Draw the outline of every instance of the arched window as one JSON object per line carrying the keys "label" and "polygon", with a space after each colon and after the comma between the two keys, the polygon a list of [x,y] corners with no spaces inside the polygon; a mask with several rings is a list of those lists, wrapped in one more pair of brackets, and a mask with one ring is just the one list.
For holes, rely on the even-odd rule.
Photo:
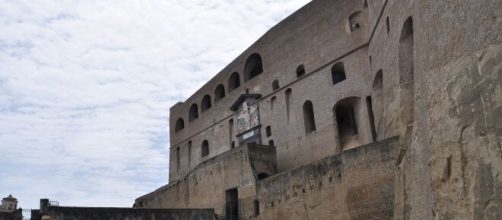
{"label": "arched window", "polygon": [[313,105],[311,101],[306,101],[303,106],[303,109],[304,121],[306,135],[307,134],[311,133],[316,130],[315,118],[314,114]]}
{"label": "arched window", "polygon": [[274,80],[272,84],[272,87],[273,91],[274,91],[280,88],[279,81],[278,80]]}
{"label": "arched window", "polygon": [[207,140],[205,140],[202,142],[201,149],[201,157],[204,157],[209,155],[209,144]]}
{"label": "arched window", "polygon": [[350,31],[353,32],[354,32],[361,28],[361,20],[362,14],[361,16],[361,11],[357,11],[350,15],[349,18]]}
{"label": "arched window", "polygon": [[216,87],[215,92],[215,101],[218,101],[224,97],[225,97],[225,89],[223,85],[221,84],[220,84]]}
{"label": "arched window", "polygon": [[192,104],[192,105],[189,110],[189,120],[190,122],[198,118],[199,117],[198,108],[197,104]]}
{"label": "arched window", "polygon": [[331,70],[332,75],[332,79],[333,85],[334,85],[345,80],[346,78],[345,70],[343,62],[339,62],[334,65],[333,66]]}
{"label": "arched window", "polygon": [[202,100],[201,107],[201,111],[203,112],[211,108],[212,107],[211,102],[211,97],[209,95],[205,95]]}
{"label": "arched window", "polygon": [[296,72],[297,76],[297,78],[303,77],[304,76],[306,72],[305,73],[305,69],[304,65],[299,65],[297,68]]}
{"label": "arched window", "polygon": [[185,127],[183,118],[179,118],[176,122],[175,127],[175,132],[177,132],[181,131]]}
{"label": "arched window", "polygon": [[233,73],[232,73],[229,79],[229,80],[228,84],[229,92],[232,91],[237,88],[240,87],[241,83],[240,82],[240,78],[239,73],[235,72]]}
{"label": "arched window", "polygon": [[260,55],[256,53],[250,55],[246,61],[245,66],[244,73],[245,81],[247,81],[253,78],[262,73],[263,73],[263,68],[262,59]]}

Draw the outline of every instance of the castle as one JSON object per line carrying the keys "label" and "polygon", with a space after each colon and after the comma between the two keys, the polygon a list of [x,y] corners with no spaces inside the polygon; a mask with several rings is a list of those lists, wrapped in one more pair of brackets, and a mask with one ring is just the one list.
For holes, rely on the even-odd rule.
{"label": "castle", "polygon": [[170,108],[170,157],[169,184],[137,199],[134,208],[212,208],[220,219],[502,219],[502,16],[502,0],[467,1],[399,0],[314,0],[275,26],[190,97]]}

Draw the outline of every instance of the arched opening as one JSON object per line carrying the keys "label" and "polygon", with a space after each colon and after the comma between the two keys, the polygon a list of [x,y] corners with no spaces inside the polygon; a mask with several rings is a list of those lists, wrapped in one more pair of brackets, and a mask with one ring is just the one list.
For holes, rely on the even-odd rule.
{"label": "arched opening", "polygon": [[279,89],[280,88],[279,81],[278,80],[274,80],[272,84],[272,88],[274,92],[275,91]]}
{"label": "arched opening", "polygon": [[297,76],[297,78],[298,78],[302,77],[306,74],[304,65],[299,65],[297,68],[296,72]]}
{"label": "arched opening", "polygon": [[176,133],[184,129],[185,126],[183,118],[179,118],[179,120],[178,118],[175,124],[175,133]]}
{"label": "arched opening", "polygon": [[202,142],[201,149],[201,157],[205,157],[209,155],[209,144],[207,140],[205,140]]}
{"label": "arched opening", "polygon": [[372,99],[372,108],[374,124],[375,133],[374,140],[377,140],[377,135],[383,120],[384,105],[383,88],[383,72],[380,68],[380,70],[378,70],[373,81],[372,90],[372,95],[371,93]]}
{"label": "arched opening", "polygon": [[365,0],[363,6],[363,8],[366,8],[364,9],[368,8],[368,2],[369,1]]}
{"label": "arched opening", "polygon": [[263,73],[263,66],[262,59],[260,55],[256,53],[255,53],[251,55],[250,55],[246,61],[244,71],[245,81],[247,81],[253,78],[262,73]]}
{"label": "arched opening", "polygon": [[346,80],[346,76],[345,71],[344,64],[343,62],[339,62],[334,65],[333,66],[331,70],[332,75],[332,79],[333,85],[337,84],[345,80]]}
{"label": "arched opening", "polygon": [[344,99],[340,101],[335,105],[334,110],[338,132],[338,136],[343,150],[344,149],[358,145],[358,123],[359,119],[356,113],[360,104],[360,97],[350,97]]}
{"label": "arched opening", "polygon": [[411,140],[411,135],[413,130],[414,114],[414,45],[413,22],[411,17],[409,17],[404,24],[401,32],[399,46],[399,82],[401,90],[400,95],[400,127],[402,137],[407,145]]}
{"label": "arched opening", "polygon": [[354,32],[360,29],[362,25],[361,18],[362,20],[362,15],[361,11],[357,11],[355,12],[349,16],[349,20],[350,30],[352,32]]}
{"label": "arched opening", "polygon": [[258,180],[262,180],[269,177],[270,175],[268,173],[264,172],[257,174],[257,178]]}
{"label": "arched opening", "polygon": [[229,92],[232,91],[237,88],[241,85],[239,73],[235,72],[233,73],[232,73],[229,79],[228,85],[229,91]]}
{"label": "arched opening", "polygon": [[215,92],[215,102],[220,100],[225,97],[225,89],[223,85],[221,84],[220,84],[216,87]]}
{"label": "arched opening", "polygon": [[190,122],[198,118],[199,117],[198,108],[197,104],[192,104],[189,110],[189,120]]}
{"label": "arched opening", "polygon": [[311,133],[316,130],[315,118],[314,113],[313,105],[311,101],[306,101],[303,106],[303,113],[304,119],[305,133],[307,134]]}
{"label": "arched opening", "polygon": [[201,111],[203,112],[211,108],[212,107],[211,102],[211,97],[209,95],[205,95],[202,100],[201,107]]}

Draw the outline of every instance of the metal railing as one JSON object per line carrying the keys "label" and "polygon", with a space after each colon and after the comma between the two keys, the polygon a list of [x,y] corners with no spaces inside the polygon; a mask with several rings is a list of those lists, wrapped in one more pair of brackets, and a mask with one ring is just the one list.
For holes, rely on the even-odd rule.
{"label": "metal railing", "polygon": [[49,205],[52,206],[59,206],[59,202],[58,201],[50,200],[49,201]]}

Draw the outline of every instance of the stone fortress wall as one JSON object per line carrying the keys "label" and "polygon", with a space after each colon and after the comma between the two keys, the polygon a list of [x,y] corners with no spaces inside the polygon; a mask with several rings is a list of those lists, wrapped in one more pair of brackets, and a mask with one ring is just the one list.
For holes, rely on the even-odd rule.
{"label": "stone fortress wall", "polygon": [[[481,0],[474,2],[466,0],[314,0],[270,30],[187,100],[172,107],[170,111],[171,152],[170,157],[170,184],[164,187],[167,191],[175,189],[175,185],[211,166],[215,159],[241,148],[253,148],[242,137],[240,112],[229,109],[244,94],[259,94],[255,104],[259,113],[258,144],[267,145],[276,151],[276,173],[266,173],[272,177],[261,179],[253,167],[243,174],[251,183],[254,193],[239,194],[239,198],[248,202],[239,204],[239,213],[246,219],[273,219],[287,216],[292,219],[309,219],[306,213],[341,212],[332,219],[369,219],[359,211],[376,204],[365,203],[364,191],[378,199],[392,199],[390,212],[384,205],[382,213],[373,215],[373,219],[501,219],[502,212],[502,91],[502,2],[497,0]],[[380,141],[387,142],[395,136],[399,139],[393,146],[391,173],[384,153],[381,158],[371,159],[376,167],[386,167],[380,171],[368,165],[350,171],[359,190],[353,191],[362,202],[337,202],[340,195],[349,195],[347,189],[330,191],[333,196],[311,203],[305,203],[310,197],[304,197],[304,205],[326,207],[318,211],[292,209],[290,205],[277,205],[282,192],[291,191],[283,178],[293,181],[318,168],[314,165],[361,149],[381,147]],[[156,192],[137,199],[136,205],[144,201],[180,198],[171,193]],[[371,189],[381,186],[371,179],[372,175],[383,177],[387,190],[382,194],[371,194]],[[206,205],[215,209],[217,214],[224,214],[225,200],[219,200]],[[181,203],[174,201],[169,203],[152,202],[144,207],[170,207]],[[215,190],[205,196],[223,198],[228,188]],[[202,199],[187,190],[183,195],[195,200]],[[345,166],[330,166],[333,173]],[[219,188],[208,182],[204,187],[209,189]],[[252,199],[256,200],[254,211],[250,208]],[[298,211],[297,215],[285,215],[292,210]],[[243,179],[232,177],[241,184]],[[368,159],[362,154],[360,160]],[[389,174],[394,181],[389,183]],[[246,184],[225,187],[240,187]]]}

